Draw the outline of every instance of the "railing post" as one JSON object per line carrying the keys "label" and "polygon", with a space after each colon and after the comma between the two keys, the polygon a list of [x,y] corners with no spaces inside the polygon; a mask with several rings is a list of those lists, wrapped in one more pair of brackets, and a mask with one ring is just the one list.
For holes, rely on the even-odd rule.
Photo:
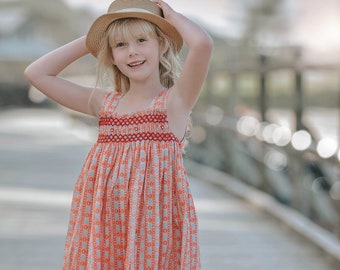
{"label": "railing post", "polygon": [[[259,59],[260,63],[260,90],[259,101],[261,121],[264,122],[268,121],[267,120],[267,116],[266,115],[268,107],[267,86],[266,82],[267,76],[267,63],[268,57],[265,55],[261,54]],[[270,186],[269,182],[268,184],[268,179],[266,171],[267,169],[266,165],[264,161],[259,162],[259,169],[262,179],[262,184],[258,187],[266,192],[271,193]],[[258,150],[262,152],[260,155],[264,158],[266,151],[266,145],[262,142],[260,149]]]}
{"label": "railing post", "polygon": [[266,70],[267,56],[263,55],[260,55],[260,94],[259,99],[261,120],[266,121],[267,104],[267,100],[266,77]]}
{"label": "railing post", "polygon": [[303,89],[302,74],[301,59],[301,55],[302,53],[300,48],[296,48],[296,58],[295,81],[296,86],[295,89],[295,110],[296,122],[295,126],[296,130],[304,129],[303,128],[302,118],[303,114]]}
{"label": "railing post", "polygon": [[[231,120],[234,122],[237,116],[235,116],[235,108],[238,104],[238,94],[237,83],[238,75],[236,69],[230,72],[230,78],[231,90],[230,94],[228,110],[228,114]],[[238,154],[237,151],[237,147],[235,147],[237,139],[233,133],[230,133],[226,136],[228,137],[228,141],[230,142],[228,146],[230,151],[231,156],[234,156]],[[232,158],[229,159],[230,166],[230,170],[231,174],[235,177],[238,177],[238,173],[236,167],[235,160]]]}

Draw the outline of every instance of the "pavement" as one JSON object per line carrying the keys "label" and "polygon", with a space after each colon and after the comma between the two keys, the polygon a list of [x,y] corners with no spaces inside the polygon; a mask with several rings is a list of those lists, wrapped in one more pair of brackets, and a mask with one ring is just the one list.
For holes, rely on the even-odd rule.
{"label": "pavement", "polygon": [[[61,269],[63,250],[73,186],[80,170],[82,163],[96,136],[96,130],[87,126],[80,122],[69,117],[63,111],[38,109],[14,109],[0,112],[0,270],[54,270]],[[202,266],[206,270],[255,270],[335,270],[340,268],[335,259],[322,249],[302,236],[285,223],[264,211],[256,205],[210,181],[191,170],[192,163],[188,168],[191,187],[198,215]],[[210,177],[219,177],[217,173]]]}

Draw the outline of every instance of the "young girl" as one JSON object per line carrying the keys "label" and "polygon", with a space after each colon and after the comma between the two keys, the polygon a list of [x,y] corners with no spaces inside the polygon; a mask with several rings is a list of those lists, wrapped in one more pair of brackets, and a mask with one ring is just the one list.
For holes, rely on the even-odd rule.
{"label": "young girl", "polygon": [[[116,0],[110,6],[107,14],[102,15],[94,22],[87,35],[51,52],[31,64],[25,71],[26,78],[38,89],[55,101],[67,107],[99,118],[99,137],[87,157],[75,186],[66,243],[63,269],[151,269],[168,270],[200,269],[197,223],[196,215],[182,159],[182,149],[190,113],[197,100],[207,71],[212,48],[212,40],[204,30],[160,0]],[[64,68],[89,52],[98,59],[98,76],[112,75],[114,89],[108,93],[97,85],[94,89],[83,87],[57,76]],[[178,68],[178,55],[184,39],[189,49],[180,74]]]}

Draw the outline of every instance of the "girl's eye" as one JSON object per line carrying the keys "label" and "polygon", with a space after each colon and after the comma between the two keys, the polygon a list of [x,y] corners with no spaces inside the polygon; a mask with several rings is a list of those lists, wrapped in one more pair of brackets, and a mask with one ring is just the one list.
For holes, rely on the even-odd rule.
{"label": "girl's eye", "polygon": [[116,47],[121,47],[125,46],[125,43],[123,42],[118,42],[116,45]]}
{"label": "girl's eye", "polygon": [[144,38],[139,38],[138,41],[140,43],[145,42],[147,40]]}

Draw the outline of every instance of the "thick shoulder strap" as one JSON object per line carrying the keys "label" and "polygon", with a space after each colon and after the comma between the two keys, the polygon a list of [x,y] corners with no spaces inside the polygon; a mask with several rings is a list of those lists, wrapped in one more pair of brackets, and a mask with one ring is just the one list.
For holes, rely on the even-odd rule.
{"label": "thick shoulder strap", "polygon": [[167,103],[168,93],[170,92],[169,89],[167,89],[163,91],[155,98],[153,106],[156,110],[167,110]]}
{"label": "thick shoulder strap", "polygon": [[119,100],[123,94],[121,93],[113,92],[111,92],[106,95],[101,108],[99,116],[102,116],[108,113],[113,112],[114,112],[118,104]]}

